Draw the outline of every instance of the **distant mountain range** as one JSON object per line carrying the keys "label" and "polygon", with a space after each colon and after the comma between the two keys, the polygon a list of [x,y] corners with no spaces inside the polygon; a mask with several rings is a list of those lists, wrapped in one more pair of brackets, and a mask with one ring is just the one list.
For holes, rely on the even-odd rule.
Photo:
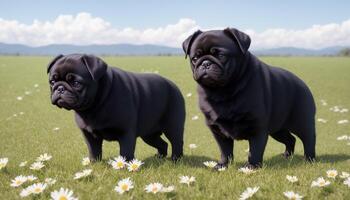
{"label": "distant mountain range", "polygon": [[[0,55],[56,55],[60,54],[81,53],[100,55],[183,55],[182,49],[178,48],[169,47],[156,45],[141,45],[125,44],[103,45],[89,45],[81,46],[77,45],[61,44],[56,44],[44,46],[36,47],[32,47],[24,45],[18,44],[10,44],[0,43]],[[332,56],[337,55],[339,51],[345,48],[340,46],[335,46],[317,50],[288,47],[269,49],[253,50],[252,52],[256,55],[264,56],[264,55],[287,56],[325,56],[323,55]]]}

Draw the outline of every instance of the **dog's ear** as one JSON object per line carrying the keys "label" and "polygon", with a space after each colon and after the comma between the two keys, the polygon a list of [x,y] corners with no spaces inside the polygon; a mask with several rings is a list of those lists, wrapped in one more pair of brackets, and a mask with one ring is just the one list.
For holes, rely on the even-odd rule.
{"label": "dog's ear", "polygon": [[185,53],[185,59],[187,58],[187,54],[188,56],[190,52],[189,53],[192,44],[196,37],[202,33],[202,31],[200,30],[198,30],[195,32],[186,39],[182,44],[183,49]]}
{"label": "dog's ear", "polygon": [[49,73],[52,67],[56,62],[58,60],[63,57],[65,57],[61,54],[57,56],[48,64],[47,69],[47,73]]}
{"label": "dog's ear", "polygon": [[87,68],[94,81],[98,81],[106,72],[107,68],[107,64],[101,59],[97,57],[92,55],[88,55],[84,54],[81,58],[84,64]]}
{"label": "dog's ear", "polygon": [[250,46],[251,42],[251,41],[250,37],[246,34],[234,28],[227,28],[223,30],[225,34],[229,36],[232,39],[237,42],[239,46],[242,53],[245,54]]}

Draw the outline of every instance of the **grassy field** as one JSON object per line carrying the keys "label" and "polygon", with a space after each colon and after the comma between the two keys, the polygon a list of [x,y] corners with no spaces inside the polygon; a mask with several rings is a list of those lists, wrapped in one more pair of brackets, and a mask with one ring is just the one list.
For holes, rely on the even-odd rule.
{"label": "grassy field", "polygon": [[[58,109],[50,104],[49,89],[45,65],[49,62],[50,57],[0,57],[0,158],[6,157],[10,160],[5,168],[0,170],[0,199],[21,199],[19,193],[28,183],[18,188],[10,187],[11,180],[19,175],[36,175],[41,182],[48,177],[54,178],[58,181],[34,199],[50,199],[50,192],[61,187],[72,189],[75,197],[82,199],[238,199],[241,193],[248,187],[260,186],[260,190],[252,198],[259,199],[284,199],[283,192],[292,190],[302,195],[307,199],[350,199],[350,188],[343,184],[343,180],[338,177],[334,180],[326,177],[326,170],[336,169],[339,173],[343,171],[350,172],[350,140],[344,141],[336,140],[341,135],[350,135],[350,123],[338,124],[338,120],[349,119],[350,112],[343,113],[330,111],[330,107],[337,106],[350,109],[350,58],[333,57],[263,57],[262,60],[272,65],[281,66],[295,73],[307,83],[313,92],[317,106],[317,118],[327,119],[327,123],[317,122],[317,162],[311,165],[304,162],[301,141],[297,139],[296,154],[291,160],[284,160],[280,155],[284,149],[284,146],[270,138],[264,155],[264,167],[253,174],[247,175],[241,173],[237,170],[247,159],[247,141],[235,142],[235,160],[226,171],[216,172],[204,167],[203,161],[219,159],[219,150],[211,134],[204,124],[204,119],[198,108],[197,102],[196,85],[193,80],[188,61],[181,57],[104,57],[105,61],[110,65],[136,72],[155,72],[174,81],[185,95],[192,92],[192,97],[185,97],[186,101],[187,116],[185,134],[184,159],[175,165],[168,159],[159,161],[152,156],[157,152],[138,138],[136,149],[136,157],[145,162],[138,173],[111,169],[107,162],[110,158],[118,155],[119,149],[117,142],[105,142],[103,148],[103,161],[86,167],[81,164],[82,158],[87,156],[87,149],[79,130],[74,123],[73,112]],[[160,182],[166,185],[175,185],[175,192],[164,194],[151,194],[143,192],[145,185],[154,182]],[[115,192],[114,188],[119,180],[128,177],[133,181],[135,188],[122,196]],[[39,171],[30,170],[29,166],[42,153],[49,153],[54,157],[46,163],[46,167]],[[331,184],[324,188],[310,188],[311,182],[321,176],[325,177]],[[82,180],[73,180],[74,173],[87,168],[93,169],[92,176]],[[188,175],[196,177],[196,181],[191,187],[179,183],[179,175]],[[296,175],[300,181],[292,184],[286,180],[286,175]],[[198,148],[192,150],[188,147],[190,143],[197,144]],[[25,168],[17,166],[23,161],[29,161]],[[194,115],[199,115],[199,120],[191,120]],[[321,105],[321,98],[326,101],[327,105]],[[16,98],[22,96],[22,101]],[[56,126],[60,130],[53,130]]]}

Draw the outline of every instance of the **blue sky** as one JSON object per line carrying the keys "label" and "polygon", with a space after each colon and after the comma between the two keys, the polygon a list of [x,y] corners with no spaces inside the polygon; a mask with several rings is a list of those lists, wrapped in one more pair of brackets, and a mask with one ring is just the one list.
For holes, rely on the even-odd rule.
{"label": "blue sky", "polygon": [[126,0],[122,1],[112,0],[108,1],[88,0],[63,0],[59,1],[39,0],[27,1],[5,0],[1,0],[0,17],[4,19],[10,19],[17,20],[24,23],[31,23],[34,19],[43,20],[52,20],[61,14],[73,14],[81,12],[87,12],[111,22],[114,27],[121,28],[127,27],[142,28],[163,26],[170,23],[174,23],[180,18],[190,18],[196,20],[198,24],[204,27],[218,26],[219,27],[232,26],[244,29],[252,28],[259,31],[269,28],[289,28],[294,29],[305,28],[315,24],[322,24],[342,21],[350,18],[350,0],[324,1],[323,0],[317,1],[298,0],[288,1],[276,0],[266,1],[239,1],[217,0],[213,1],[201,0],[196,1],[190,0],[169,1],[163,0],[150,0],[144,1]]}
{"label": "blue sky", "polygon": [[[54,1],[44,0],[23,1],[9,0],[0,0],[0,18],[7,23],[5,32],[19,32],[20,37],[13,34],[0,37],[0,42],[24,43],[28,43],[35,46],[37,42],[22,39],[23,34],[27,31],[21,30],[21,25],[33,25],[33,21],[37,20],[42,23],[47,22],[53,23],[60,15],[70,15],[74,18],[80,13],[88,13],[93,18],[100,18],[105,22],[107,22],[109,27],[102,29],[105,33],[107,29],[111,32],[116,33],[116,29],[120,30],[128,28],[132,28],[136,34],[150,28],[155,30],[158,28],[164,28],[169,25],[175,25],[179,23],[181,19],[188,19],[192,20],[192,27],[188,23],[180,27],[188,27],[184,34],[188,34],[196,28],[210,29],[216,27],[234,27],[244,30],[252,30],[251,34],[256,38],[261,40],[265,37],[263,33],[278,29],[282,29],[285,31],[284,36],[290,31],[306,31],[315,25],[337,24],[344,29],[342,23],[350,19],[350,1],[341,0],[333,1],[309,1],[305,0],[283,1],[279,0],[263,1],[234,1],[218,0],[214,1],[200,0],[196,1],[192,0],[167,1],[155,0],[142,1],[128,0],[121,1],[113,0],[69,0]],[[184,36],[164,45],[172,46],[177,45]],[[138,38],[130,41],[132,43],[143,43],[149,41]],[[338,37],[338,42],[332,42],[336,45],[343,44],[344,35]],[[65,42],[70,42],[67,40],[57,40],[51,39],[44,43]],[[20,25],[15,29],[14,25],[8,26],[11,20],[17,21]],[[101,41],[100,39],[90,38],[95,43],[107,43],[107,41]],[[322,44],[310,44],[310,48],[315,48],[322,47]],[[110,43],[121,41],[121,39],[111,39]],[[85,44],[86,42],[81,41],[77,43]],[[40,35],[46,33],[34,33]],[[158,43],[151,40],[150,43]],[[76,33],[71,33],[76,37]],[[28,35],[33,34],[31,31]],[[83,23],[89,23],[85,21]]]}

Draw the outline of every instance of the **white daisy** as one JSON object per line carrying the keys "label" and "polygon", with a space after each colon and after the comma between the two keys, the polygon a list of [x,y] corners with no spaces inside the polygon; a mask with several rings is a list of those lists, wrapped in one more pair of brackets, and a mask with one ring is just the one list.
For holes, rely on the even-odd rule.
{"label": "white daisy", "polygon": [[113,168],[118,170],[119,169],[123,169],[127,163],[125,158],[123,156],[119,156],[115,158],[114,159],[109,161],[109,163]]}
{"label": "white daisy", "polygon": [[53,131],[59,131],[61,129],[59,127],[55,127],[54,126]]}
{"label": "white daisy", "polygon": [[343,171],[341,174],[341,175],[338,176],[343,179],[350,177],[350,174],[346,172]]}
{"label": "white daisy", "polygon": [[199,118],[199,116],[198,115],[194,115],[192,118],[192,120],[198,120]]}
{"label": "white daisy", "polygon": [[311,187],[322,187],[327,186],[331,183],[330,182],[325,180],[323,177],[319,177],[316,181],[312,181]]}
{"label": "white daisy", "polygon": [[86,166],[90,164],[91,162],[89,158],[90,157],[85,157],[84,159],[83,157],[82,164],[84,166]]}
{"label": "white daisy", "polygon": [[127,169],[130,171],[138,171],[140,167],[140,166],[144,164],[142,161],[138,160],[136,158],[134,159],[128,163],[127,164]]}
{"label": "white daisy", "polygon": [[17,114],[13,114],[13,117],[17,117]]}
{"label": "white daisy", "polygon": [[298,181],[298,178],[295,176],[286,175],[286,178],[289,182],[294,183]]}
{"label": "white daisy", "polygon": [[213,161],[206,161],[202,163],[207,167],[212,168],[214,168],[217,164],[217,162]]}
{"label": "white daisy", "polygon": [[326,171],[327,175],[328,178],[332,178],[335,179],[338,174],[337,170],[331,169],[333,170],[330,170]]}
{"label": "white daisy", "polygon": [[28,188],[23,189],[20,194],[21,197],[26,197],[30,195],[31,194],[32,194],[31,188],[27,187]]}
{"label": "white daisy", "polygon": [[32,194],[39,194],[41,193],[46,189],[47,185],[46,183],[36,183],[32,185],[27,187],[31,193]]}
{"label": "white daisy", "polygon": [[56,183],[56,179],[50,178],[46,178],[45,180],[45,184],[46,183],[49,185],[54,185]]}
{"label": "white daisy", "polygon": [[350,122],[346,119],[342,119],[344,120],[340,120],[336,123],[340,124],[344,124]]}
{"label": "white daisy", "polygon": [[134,188],[133,183],[130,179],[130,177],[120,180],[114,190],[120,194],[124,194],[122,193],[129,191]]}
{"label": "white daisy", "polygon": [[24,115],[24,112],[19,112],[20,115]]}
{"label": "white daisy", "polygon": [[350,177],[347,178],[342,182],[349,187],[350,187]]}
{"label": "white daisy", "polygon": [[248,167],[241,167],[243,168],[239,168],[238,171],[243,173],[246,174],[251,174],[256,172],[256,171]]}
{"label": "white daisy", "polygon": [[192,95],[192,93],[188,93],[187,92],[186,97],[191,97]]}
{"label": "white daisy", "polygon": [[285,197],[286,196],[288,199],[295,200],[300,200],[304,197],[300,195],[299,194],[292,191],[287,191],[283,193]]}
{"label": "white daisy", "polygon": [[327,106],[328,105],[326,101],[322,99],[320,100],[322,105],[325,106]]}
{"label": "white daisy", "polygon": [[46,166],[42,163],[44,162],[38,161],[40,162],[34,162],[30,167],[30,169],[35,170],[39,170],[43,168],[44,167]]}
{"label": "white daisy", "polygon": [[152,193],[155,194],[162,191],[163,187],[164,186],[160,183],[152,183],[148,185],[147,185],[144,190],[148,193]]}
{"label": "white daisy", "polygon": [[14,187],[18,187],[27,181],[27,177],[22,175],[15,177],[12,181],[11,179],[11,183],[10,186]]}
{"label": "white daisy", "polygon": [[88,176],[91,175],[92,171],[92,169],[86,169],[81,172],[77,172],[74,177],[74,179],[80,179]]}
{"label": "white daisy", "polygon": [[342,135],[342,136],[337,137],[337,140],[347,140],[350,138],[346,135]]}
{"label": "white daisy", "polygon": [[23,98],[22,96],[18,96],[17,99],[18,100],[20,101],[24,99]]}
{"label": "white daisy", "polygon": [[78,200],[78,198],[75,198],[73,195],[73,191],[68,189],[62,188],[61,187],[59,191],[55,190],[56,191],[51,192],[51,196],[52,200]]}
{"label": "white daisy", "polygon": [[25,91],[25,95],[30,95],[32,93],[29,91]]}
{"label": "white daisy", "polygon": [[3,168],[5,168],[8,162],[8,158],[0,158],[0,170]]}
{"label": "white daisy", "polygon": [[161,191],[161,192],[165,193],[169,193],[174,191],[175,189],[175,187],[171,185],[172,186],[165,187],[164,185],[163,187]]}
{"label": "white daisy", "polygon": [[196,149],[198,146],[195,144],[189,144],[189,148],[192,149]]}
{"label": "white daisy", "polygon": [[45,153],[41,155],[35,160],[38,162],[42,161],[40,162],[42,162],[50,160],[52,157],[52,156],[46,153]]}
{"label": "white daisy", "polygon": [[249,187],[241,194],[239,199],[242,200],[243,200],[247,199],[251,197],[258,191],[260,187],[255,187],[253,188]]}
{"label": "white daisy", "polygon": [[322,118],[318,118],[317,121],[323,123],[327,123],[327,120]]}
{"label": "white daisy", "polygon": [[37,180],[37,176],[36,178],[34,175],[30,175],[26,177],[28,181],[33,182],[31,181]]}
{"label": "white daisy", "polygon": [[39,84],[34,84],[34,87],[37,88],[39,87]]}
{"label": "white daisy", "polygon": [[344,108],[342,109],[338,112],[343,113],[348,112],[348,109]]}
{"label": "white daisy", "polygon": [[329,109],[330,110],[334,112],[339,112],[340,110],[341,109],[337,106],[334,106]]}
{"label": "white daisy", "polygon": [[195,177],[191,176],[190,177],[188,176],[180,176],[180,183],[187,184],[188,186],[193,183],[195,182]]}

